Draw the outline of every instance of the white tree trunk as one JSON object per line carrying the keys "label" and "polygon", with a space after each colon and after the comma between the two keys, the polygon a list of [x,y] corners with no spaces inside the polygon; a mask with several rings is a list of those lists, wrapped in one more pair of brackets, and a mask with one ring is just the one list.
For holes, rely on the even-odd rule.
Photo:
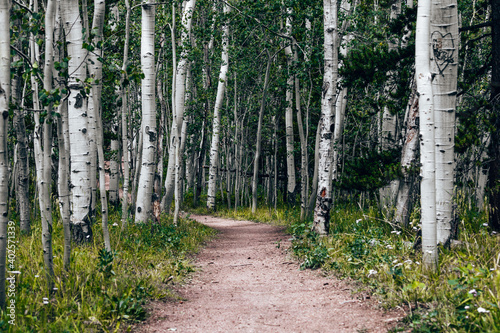
{"label": "white tree trunk", "polygon": [[[16,162],[15,178],[16,198],[16,202],[19,209],[19,220],[21,233],[30,234],[31,230],[30,221],[30,208],[29,185],[29,171],[28,148],[28,134],[26,128],[24,111],[22,107],[24,104],[24,92],[22,88],[23,79],[21,73],[14,73],[11,90],[11,100],[14,107],[13,127],[16,134],[16,152],[15,156]],[[22,42],[19,38],[15,43],[18,49],[22,49]],[[14,62],[18,61],[22,58],[17,53],[12,57]],[[12,23],[20,27],[22,21],[18,19]]]}
{"label": "white tree trunk", "polygon": [[319,154],[318,179],[318,187],[316,204],[313,223],[313,230],[322,235],[327,235],[329,231],[329,226],[330,212],[332,201],[332,174],[333,152],[332,145],[334,125],[336,94],[336,86],[338,74],[338,25],[337,0],[324,0],[324,74],[322,91],[321,112],[321,120]]}
{"label": "white tree trunk", "polygon": [[92,92],[93,110],[95,117],[95,144],[97,152],[99,176],[99,189],[101,200],[101,217],[103,233],[103,238],[106,250],[110,253],[111,247],[108,226],[108,206],[105,183],[105,166],[103,146],[103,130],[101,110],[102,80],[102,63],[99,59],[103,57],[103,51],[100,46],[103,40],[103,31],[105,8],[105,0],[94,0],[94,12],[92,30],[94,37],[93,41],[95,48],[93,52],[89,53],[89,72],[92,78]]}
{"label": "white tree trunk", "polygon": [[429,269],[434,271],[437,267],[438,259],[437,244],[436,221],[436,206],[435,169],[434,112],[432,88],[432,75],[430,67],[430,26],[431,0],[421,0],[418,4],[416,34],[416,42],[415,65],[417,89],[419,96],[420,124],[420,135],[421,141],[420,152],[421,174],[421,211],[423,264]]}
{"label": "white tree trunk", "polygon": [[261,141],[262,123],[266,100],[267,95],[267,91],[269,80],[269,76],[272,57],[268,55],[268,60],[265,75],[264,85],[263,90],[261,103],[260,108],[258,121],[258,125],[256,137],[256,150],[254,160],[254,169],[252,185],[252,214],[256,214],[257,204],[257,192],[258,182],[259,162],[261,151]]}
{"label": "white tree trunk", "polygon": [[[222,44],[222,62],[220,70],[216,100],[214,108],[213,120],[212,137],[210,152],[210,162],[209,175],[207,199],[207,208],[211,210],[215,210],[216,183],[217,181],[217,174],[219,151],[220,121],[220,110],[222,106],[226,85],[227,76],[229,61],[228,51],[229,37],[229,26],[228,22],[225,22],[223,27]],[[228,14],[230,10],[228,5],[225,2],[224,7],[224,14]]]}
{"label": "white tree trunk", "polygon": [[458,16],[456,0],[432,0],[431,23],[432,28],[431,37],[432,48],[431,71],[433,76],[432,87],[434,106],[435,131],[436,185],[436,204],[437,242],[445,245],[451,237],[451,225],[453,218],[453,205],[454,169],[455,165],[454,156],[455,114],[457,90],[458,62]]}
{"label": "white tree trunk", "polygon": [[[285,128],[286,138],[286,150],[287,172],[287,197],[289,203],[294,203],[295,199],[296,180],[296,176],[294,154],[294,141],[293,118],[293,106],[294,86],[293,63],[293,57],[291,44],[285,48],[285,52],[287,60],[287,70],[288,72],[286,90]],[[291,18],[287,17],[286,22],[287,34],[291,36]]]}
{"label": "white tree trunk", "polygon": [[[128,132],[127,127],[128,103],[127,89],[124,85],[125,76],[122,76],[120,88],[120,92],[122,104],[121,116],[122,132],[122,151],[123,179],[122,208],[122,214],[121,218],[122,226],[122,231],[127,227],[128,219],[128,196],[130,177],[129,155]],[[126,72],[128,61],[128,51],[130,35],[130,15],[131,9],[128,0],[125,0],[126,14],[125,39],[124,44],[124,51],[122,67],[122,73]]]}
{"label": "white tree trunk", "polygon": [[152,215],[152,194],[155,170],[156,152],[156,120],[155,81],[156,77],[155,66],[155,46],[154,42],[155,26],[155,7],[152,0],[148,0],[148,2],[142,5],[142,26],[141,49],[141,65],[144,75],[142,82],[142,116],[141,129],[143,140],[143,144],[141,164],[141,170],[139,178],[136,206],[136,210],[135,223],[146,222]]}
{"label": "white tree trunk", "polygon": [[7,237],[8,225],[9,220],[8,215],[9,211],[8,202],[9,191],[8,187],[9,183],[9,169],[8,171],[9,160],[7,155],[8,129],[9,112],[10,82],[10,0],[0,0],[0,308],[5,308],[6,302],[6,259],[8,239]]}
{"label": "white tree trunk", "polygon": [[406,122],[406,133],[403,144],[401,160],[401,170],[404,178],[399,183],[399,188],[396,203],[395,222],[403,226],[407,226],[408,224],[411,206],[411,200],[412,186],[414,182],[412,175],[412,168],[415,164],[418,147],[418,135],[419,131],[418,120],[419,115],[418,96],[414,92],[410,98],[408,109],[408,116]]}
{"label": "white tree trunk", "polygon": [[73,240],[78,243],[90,242],[92,235],[90,216],[91,202],[90,169],[90,149],[88,129],[88,122],[87,97],[80,93],[86,78],[86,61],[87,51],[83,49],[82,21],[80,16],[78,2],[77,0],[67,0],[60,3],[66,37],[67,51],[70,58],[68,65],[68,71],[69,75],[68,82],[69,93],[68,104],[71,168],[72,202],[72,215],[71,220]]}
{"label": "white tree trunk", "polygon": [[[314,153],[315,151],[314,158],[314,166],[312,184],[311,193],[308,204],[308,216],[310,216],[314,210],[316,200],[317,196],[318,182],[319,157],[320,132],[321,128],[321,119],[318,125],[316,133],[315,146]],[[333,178],[333,172],[332,175]]]}
{"label": "white tree trunk", "polygon": [[[51,191],[52,179],[51,175],[52,149],[52,124],[51,117],[53,104],[49,103],[45,108],[46,114],[43,124],[43,141],[41,145],[43,153],[43,162],[41,166],[42,170],[42,179],[38,182],[39,188],[39,200],[41,213],[42,239],[43,254],[48,286],[49,290],[52,290],[54,273],[53,266],[52,235],[52,212]],[[45,52],[44,75],[44,94],[48,94],[53,88],[52,78],[54,61],[54,29],[56,8],[56,4],[54,0],[48,0],[45,16]]]}
{"label": "white tree trunk", "polygon": [[71,216],[69,195],[70,197],[69,180],[70,176],[69,169],[70,169],[69,140],[67,140],[68,124],[68,117],[67,102],[63,101],[59,108],[59,113],[60,115],[57,120],[57,129],[59,153],[58,182],[59,203],[61,218],[63,223],[64,241],[64,249],[63,256],[64,268],[68,271],[70,266],[71,240],[70,218]]}

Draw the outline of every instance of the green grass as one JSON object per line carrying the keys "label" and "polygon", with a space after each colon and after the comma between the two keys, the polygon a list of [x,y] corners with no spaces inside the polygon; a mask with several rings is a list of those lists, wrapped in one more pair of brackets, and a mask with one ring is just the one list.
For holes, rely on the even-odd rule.
{"label": "green grass", "polygon": [[498,235],[491,232],[487,226],[487,215],[470,206],[464,197],[457,201],[460,221],[459,245],[449,249],[440,248],[440,265],[438,274],[425,271],[421,263],[421,252],[413,248],[419,218],[417,209],[411,217],[411,227],[406,230],[394,229],[384,218],[377,209],[373,207],[363,211],[359,207],[349,204],[336,206],[331,212],[331,229],[328,237],[321,238],[310,232],[311,221],[299,221],[299,211],[280,209],[276,211],[262,208],[252,215],[249,208],[241,208],[237,211],[219,208],[217,214],[222,216],[288,226],[288,231],[293,235],[292,250],[301,262],[301,269],[312,269],[321,268],[326,273],[353,280],[360,289],[370,292],[387,308],[401,307],[407,315],[394,331],[431,332],[500,332],[500,244]]}
{"label": "green grass", "polygon": [[18,237],[19,241],[16,253],[16,269],[22,273],[17,275],[15,305],[16,311],[15,326],[8,324],[10,318],[3,313],[0,320],[0,331],[11,332],[115,332],[125,330],[133,323],[144,319],[146,315],[144,305],[148,300],[169,297],[176,297],[168,288],[168,284],[181,282],[189,272],[193,271],[190,256],[199,249],[200,245],[216,234],[213,230],[191,220],[181,219],[178,226],[173,225],[171,217],[162,216],[161,223],[137,225],[130,223],[126,233],[122,233],[120,226],[111,226],[115,222],[119,222],[119,214],[115,213],[110,216],[110,229],[113,251],[109,253],[103,250],[102,231],[98,220],[94,225],[94,240],[91,245],[72,248],[71,267],[68,273],[63,268],[63,244],[61,223],[54,223],[53,237],[55,282],[56,291],[48,292],[41,247],[41,229],[39,221],[34,224],[32,235]]}

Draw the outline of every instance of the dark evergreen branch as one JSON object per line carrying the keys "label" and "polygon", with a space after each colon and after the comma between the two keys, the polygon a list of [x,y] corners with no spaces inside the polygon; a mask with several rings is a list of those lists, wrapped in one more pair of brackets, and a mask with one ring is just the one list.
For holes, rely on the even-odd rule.
{"label": "dark evergreen branch", "polygon": [[464,27],[459,28],[459,32],[469,31],[474,30],[485,27],[491,26],[493,22],[489,21],[487,22],[486,22],[475,25]]}

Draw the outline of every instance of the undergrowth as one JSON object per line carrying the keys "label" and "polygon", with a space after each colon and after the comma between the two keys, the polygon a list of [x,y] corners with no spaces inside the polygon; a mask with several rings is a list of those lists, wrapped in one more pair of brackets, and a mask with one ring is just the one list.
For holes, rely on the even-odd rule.
{"label": "undergrowth", "polygon": [[189,255],[198,250],[199,245],[215,234],[213,230],[191,220],[181,219],[178,226],[173,225],[171,217],[162,216],[159,224],[148,223],[137,225],[131,222],[125,233],[118,225],[119,219],[118,212],[110,215],[110,231],[113,251],[109,252],[103,249],[102,233],[99,221],[94,224],[94,239],[91,244],[73,248],[71,255],[71,266],[68,272],[63,267],[63,253],[62,224],[54,221],[53,244],[55,283],[54,290],[49,291],[45,274],[41,246],[41,229],[40,222],[34,223],[31,236],[18,236],[19,242],[16,251],[16,268],[20,273],[16,275],[15,318],[13,326],[8,323],[13,319],[3,312],[0,321],[0,331],[9,332],[110,332],[127,331],[133,323],[144,319],[146,315],[144,305],[148,300],[175,296],[168,290],[168,284],[180,282],[193,269],[190,263]]}
{"label": "undergrowth", "polygon": [[325,272],[356,281],[366,291],[374,294],[384,307],[391,308],[398,307],[404,310],[406,316],[394,331],[433,332],[500,332],[500,245],[498,235],[488,229],[486,213],[478,211],[463,198],[458,203],[460,225],[459,242],[455,242],[452,248],[440,248],[440,265],[438,273],[430,273],[421,266],[421,249],[414,250],[414,244],[419,223],[418,208],[411,217],[411,224],[408,229],[399,229],[389,223],[376,208],[361,209],[353,205],[337,205],[331,212],[329,237],[321,238],[311,231],[311,220],[299,221],[299,211],[259,209],[257,214],[252,214],[248,208],[242,208],[237,211],[218,208],[217,215],[276,224],[287,224],[293,240],[291,250],[300,260],[302,269],[321,269]]}

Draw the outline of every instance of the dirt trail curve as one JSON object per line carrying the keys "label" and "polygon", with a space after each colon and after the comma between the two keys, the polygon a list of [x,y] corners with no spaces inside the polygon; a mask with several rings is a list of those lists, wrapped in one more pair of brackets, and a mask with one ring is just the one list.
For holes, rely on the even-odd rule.
{"label": "dirt trail curve", "polygon": [[[206,216],[190,216],[192,218],[220,231],[218,238],[201,251],[197,257],[196,264],[199,268],[190,282],[177,290],[186,301],[182,302],[156,302],[152,304],[151,315],[146,322],[135,328],[135,332],[288,332],[387,332],[402,315],[396,312],[386,313],[378,309],[374,300],[361,301],[352,296],[349,287],[338,279],[321,277],[318,271],[300,271],[297,264],[288,257],[286,251],[290,244],[282,228],[245,221],[238,221]],[[279,239],[282,243],[277,247]]]}

